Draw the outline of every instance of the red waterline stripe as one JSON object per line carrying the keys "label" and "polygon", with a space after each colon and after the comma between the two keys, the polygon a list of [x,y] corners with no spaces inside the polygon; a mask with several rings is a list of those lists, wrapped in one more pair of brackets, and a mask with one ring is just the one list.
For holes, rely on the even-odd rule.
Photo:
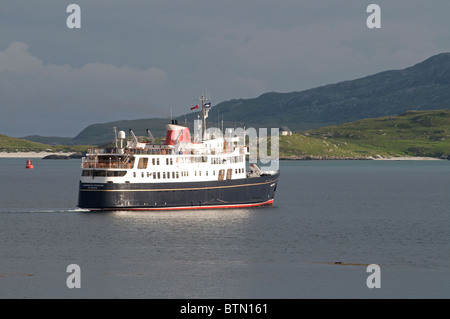
{"label": "red waterline stripe", "polygon": [[151,208],[132,208],[126,209],[128,208],[106,209],[99,209],[102,211],[146,211],[177,210],[181,210],[204,209],[210,209],[233,208],[241,208],[254,207],[268,205],[273,204],[274,200],[272,199],[270,200],[262,203],[244,204],[228,205],[208,206],[197,206],[177,207],[173,207]]}

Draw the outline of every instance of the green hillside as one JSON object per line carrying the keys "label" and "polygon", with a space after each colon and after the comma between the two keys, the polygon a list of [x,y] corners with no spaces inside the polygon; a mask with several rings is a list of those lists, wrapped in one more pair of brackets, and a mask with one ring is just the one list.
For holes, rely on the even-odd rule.
{"label": "green hillside", "polygon": [[40,152],[48,150],[55,152],[83,152],[87,150],[91,146],[87,145],[77,145],[73,146],[61,145],[52,145],[40,143],[12,137],[0,134],[0,152]]}
{"label": "green hillside", "polygon": [[[286,126],[293,131],[304,131],[326,126],[351,122],[367,118],[375,118],[385,116],[401,114],[409,110],[425,110],[450,109],[450,53],[443,53],[434,56],[420,63],[402,70],[390,70],[358,79],[336,83],[298,92],[282,93],[273,92],[264,94],[256,98],[246,99],[235,99],[223,102],[213,106],[210,111],[207,125],[217,127],[217,119],[224,120],[224,127],[241,127],[244,122],[246,127],[263,128],[279,127]],[[165,135],[165,124],[169,123],[170,119],[154,118],[96,124],[91,125],[83,130],[71,140],[61,140],[37,137],[26,137],[31,140],[51,144],[104,144],[113,140],[113,127],[126,132],[132,127],[136,135],[146,135],[146,128],[150,129],[155,137]],[[175,118],[181,123],[187,122],[191,129],[198,113],[194,112]]]}
{"label": "green hillside", "polygon": [[[416,156],[423,157],[450,158],[450,110],[437,110],[435,111],[409,111],[397,116],[388,116],[370,119],[366,119],[340,125],[324,127],[287,136],[280,136],[280,158],[289,159],[361,159],[381,157]],[[67,152],[85,151],[89,146],[69,146],[59,145],[53,146],[0,135],[0,151],[12,152],[16,151],[43,151],[49,149]],[[114,132],[110,132],[110,141]]]}
{"label": "green hillside", "polygon": [[367,119],[335,126],[325,127],[289,136],[280,137],[280,156],[284,158],[351,158],[412,156],[444,158],[450,158],[450,110],[438,110],[436,111],[409,111],[397,116],[389,116],[372,119]]}
{"label": "green hillside", "polygon": [[11,137],[4,135],[0,135],[0,151],[6,151],[8,152],[17,150],[20,151],[42,151],[50,147],[49,145],[44,144],[25,140]]}

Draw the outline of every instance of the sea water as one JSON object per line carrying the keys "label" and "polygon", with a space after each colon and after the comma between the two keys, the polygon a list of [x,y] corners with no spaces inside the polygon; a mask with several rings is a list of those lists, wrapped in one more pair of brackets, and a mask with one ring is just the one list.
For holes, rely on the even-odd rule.
{"label": "sea water", "polygon": [[[81,172],[79,160],[33,160],[34,170],[25,169],[26,158],[0,158],[0,298],[278,298],[450,298],[450,161],[280,161],[281,176],[273,207],[244,209],[149,212],[90,212],[76,208],[78,180]],[[381,288],[368,288],[369,264],[379,265],[378,279]],[[67,266],[79,265],[79,288],[69,288],[68,279],[72,275]]]}

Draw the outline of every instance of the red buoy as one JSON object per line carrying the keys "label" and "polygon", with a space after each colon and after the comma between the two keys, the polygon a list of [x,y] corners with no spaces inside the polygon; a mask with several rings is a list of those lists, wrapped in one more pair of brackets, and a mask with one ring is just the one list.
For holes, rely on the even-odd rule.
{"label": "red buoy", "polygon": [[31,160],[29,158],[27,161],[26,168],[29,169],[33,169],[34,167],[34,165],[33,165]]}

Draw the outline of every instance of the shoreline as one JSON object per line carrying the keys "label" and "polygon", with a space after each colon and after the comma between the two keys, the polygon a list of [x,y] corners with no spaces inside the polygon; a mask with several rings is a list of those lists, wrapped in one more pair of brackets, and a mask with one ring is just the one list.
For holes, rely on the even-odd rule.
{"label": "shoreline", "polygon": [[12,153],[4,152],[0,152],[0,158],[43,158],[50,155],[65,156],[69,156],[73,154],[75,153],[73,152],[68,153],[60,152],[10,152]]}
{"label": "shoreline", "polygon": [[373,160],[392,161],[401,161],[405,160],[405,161],[409,160],[413,160],[418,161],[416,160],[429,161],[438,161],[445,160],[445,159],[430,157],[391,157],[387,158],[374,158]]}
{"label": "shoreline", "polygon": [[394,157],[337,157],[307,156],[303,156],[301,157],[284,157],[279,159],[282,160],[321,160],[325,161],[334,160],[364,160],[385,161],[437,161],[448,160],[445,158],[423,157],[404,156]]}
{"label": "shoreline", "polygon": [[[446,159],[430,157],[410,157],[406,156],[396,157],[354,157],[356,158],[348,157],[341,157],[343,158],[335,157],[309,156],[305,156],[297,157],[282,157],[278,160],[365,160],[388,161],[437,161],[446,160]],[[9,152],[0,152],[0,158],[43,158],[50,155],[63,156],[70,156],[74,154],[74,152]]]}

